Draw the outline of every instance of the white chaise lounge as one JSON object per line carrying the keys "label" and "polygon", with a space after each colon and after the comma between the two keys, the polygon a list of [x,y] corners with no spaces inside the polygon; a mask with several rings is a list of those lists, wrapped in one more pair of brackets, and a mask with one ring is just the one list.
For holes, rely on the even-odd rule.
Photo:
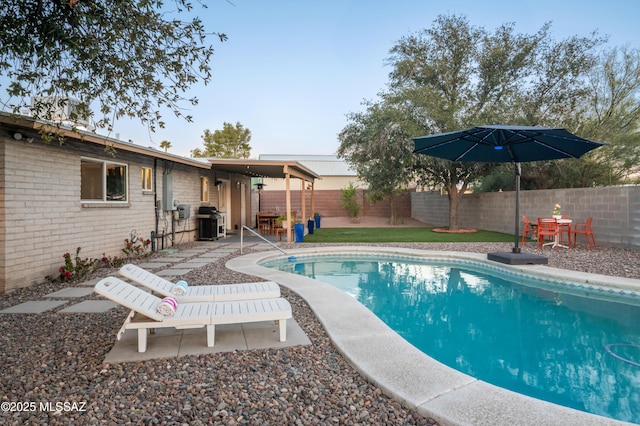
{"label": "white chaise lounge", "polygon": [[175,297],[179,303],[188,302],[208,302],[229,301],[280,297],[280,288],[278,284],[271,281],[250,283],[188,286],[185,295],[177,296],[171,292],[175,284],[144,269],[132,264],[126,264],[120,268],[119,274],[128,279],[134,282],[144,286],[164,297]]}
{"label": "white chaise lounge", "polygon": [[147,347],[147,334],[150,329],[169,327],[180,329],[207,327],[207,347],[213,347],[215,342],[215,326],[221,324],[231,324],[268,321],[279,321],[279,341],[286,341],[286,320],[292,318],[291,306],[285,298],[251,299],[239,301],[215,302],[179,303],[173,316],[165,316],[159,313],[157,309],[162,300],[148,292],[134,286],[115,277],[107,277],[96,284],[95,289],[97,293],[132,310],[117,335],[118,341],[127,329],[138,329],[138,352],[145,352]]}

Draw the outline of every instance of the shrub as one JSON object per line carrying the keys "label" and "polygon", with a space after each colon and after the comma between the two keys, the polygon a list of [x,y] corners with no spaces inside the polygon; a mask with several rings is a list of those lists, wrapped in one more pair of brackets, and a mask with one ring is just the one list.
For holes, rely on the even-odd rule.
{"label": "shrub", "polygon": [[357,187],[351,182],[347,188],[341,189],[341,206],[346,210],[349,217],[353,219],[357,219],[360,214],[361,207],[357,199]]}

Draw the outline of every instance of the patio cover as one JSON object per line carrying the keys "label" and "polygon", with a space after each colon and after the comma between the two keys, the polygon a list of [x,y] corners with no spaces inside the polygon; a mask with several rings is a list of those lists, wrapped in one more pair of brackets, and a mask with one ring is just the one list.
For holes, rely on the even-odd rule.
{"label": "patio cover", "polygon": [[[220,171],[254,177],[282,178],[286,180],[286,206],[287,222],[290,223],[291,213],[291,195],[290,179],[294,178],[303,180],[302,189],[301,200],[305,200],[305,182],[311,182],[311,210],[315,211],[314,182],[321,177],[311,170],[296,161],[263,160],[247,159],[232,159],[208,158],[207,161],[211,163],[213,171]],[[292,230],[290,226],[287,229],[287,241],[292,242]],[[302,218],[307,217],[304,201],[302,203]]]}

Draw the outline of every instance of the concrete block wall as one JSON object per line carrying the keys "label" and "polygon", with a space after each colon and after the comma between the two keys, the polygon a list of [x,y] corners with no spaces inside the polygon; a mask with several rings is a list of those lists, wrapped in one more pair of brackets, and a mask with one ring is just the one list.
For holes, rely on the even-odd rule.
{"label": "concrete block wall", "polygon": [[[588,217],[593,217],[593,227],[596,240],[599,244],[640,247],[640,186],[627,186],[520,191],[520,216],[524,215],[534,222],[539,217],[549,217],[556,203],[562,205],[562,214],[568,214],[576,223],[584,221]],[[459,226],[497,231],[511,234],[515,233],[515,191],[507,192],[467,194],[461,198],[459,208]],[[449,201],[447,196],[432,192],[417,192],[412,194],[412,217],[416,219],[435,226],[448,226]],[[517,229],[522,230],[522,221]]]}

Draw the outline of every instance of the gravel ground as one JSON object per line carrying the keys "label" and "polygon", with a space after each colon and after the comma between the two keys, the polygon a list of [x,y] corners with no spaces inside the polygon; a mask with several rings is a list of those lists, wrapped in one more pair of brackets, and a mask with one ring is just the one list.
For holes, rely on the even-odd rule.
{"label": "gravel ground", "polygon": [[[362,378],[337,351],[307,305],[295,294],[283,287],[282,293],[291,303],[296,320],[311,340],[312,345],[274,350],[252,350],[108,365],[102,362],[128,312],[121,307],[102,314],[66,314],[57,312],[67,305],[42,314],[2,314],[0,318],[2,376],[0,382],[0,401],[16,403],[0,410],[0,423],[5,424],[226,424],[274,425],[289,424],[368,424],[423,425],[435,423],[387,397],[377,388]],[[593,252],[581,249],[556,252],[546,249],[550,266],[640,279],[640,250],[601,248]],[[225,269],[224,264],[233,254],[195,270],[184,278],[191,284],[206,283],[214,276],[218,282],[242,282],[256,279]],[[31,300],[42,300],[46,294],[75,284],[42,284],[0,296],[0,309]],[[435,250],[475,251],[480,252],[510,250],[511,244],[392,244],[396,246]],[[103,269],[91,278],[103,276],[116,271]],[[306,244],[291,244],[300,249]],[[524,250],[535,251],[528,244]],[[97,299],[96,294],[83,299]],[[253,249],[245,246],[245,253]],[[56,408],[55,403],[65,403]]]}

